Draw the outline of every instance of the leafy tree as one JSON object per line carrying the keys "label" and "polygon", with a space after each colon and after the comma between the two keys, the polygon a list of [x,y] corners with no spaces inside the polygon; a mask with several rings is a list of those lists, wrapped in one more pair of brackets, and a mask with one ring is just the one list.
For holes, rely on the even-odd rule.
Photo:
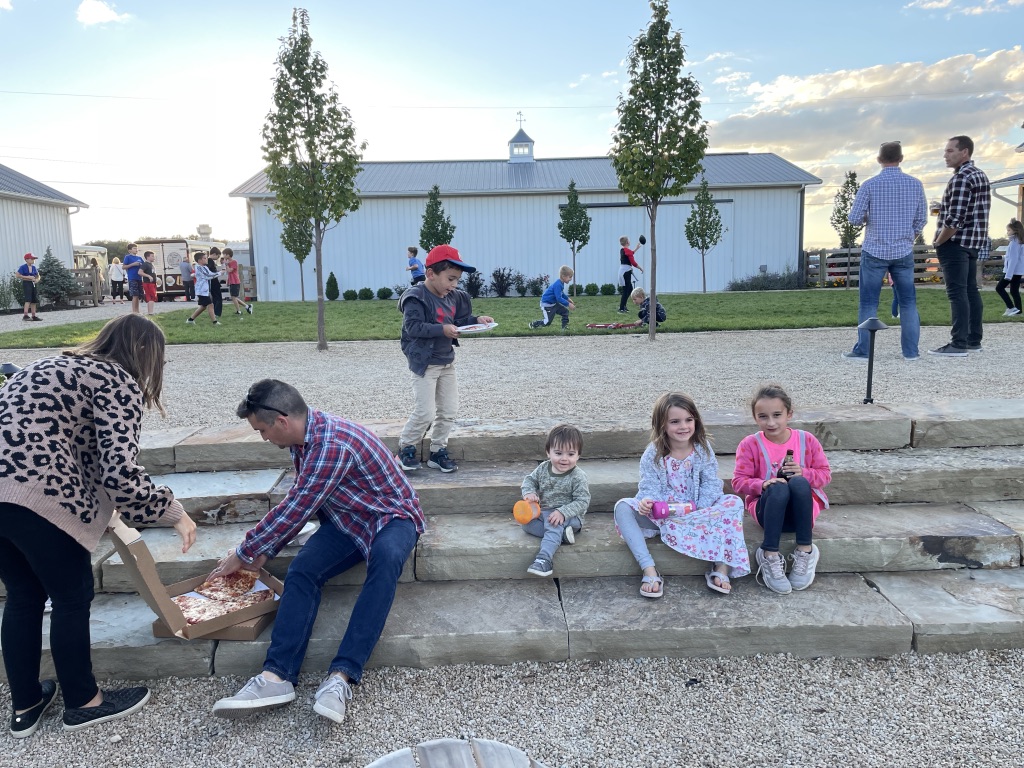
{"label": "leafy tree", "polygon": [[723,228],[721,217],[710,193],[706,178],[702,178],[701,185],[695,197],[695,202],[685,224],[685,235],[690,246],[701,254],[702,264],[702,291],[706,294],[706,254],[712,250],[721,240],[728,228]]}
{"label": "leafy tree", "polygon": [[283,38],[277,59],[272,110],[268,113],[262,134],[268,186],[275,196],[275,213],[283,223],[282,244],[298,257],[292,247],[301,245],[306,233],[310,233],[316,261],[318,351],[328,349],[324,313],[323,242],[326,231],[337,225],[348,212],[356,210],[361,205],[355,184],[365,143],[357,143],[349,110],[341,104],[333,84],[328,85],[328,66],[318,51],[313,51],[307,10],[295,8],[287,37]]}
{"label": "leafy tree", "polygon": [[335,301],[339,298],[340,294],[338,283],[336,277],[332,271],[328,277],[325,290],[326,298],[330,301]]}
{"label": "leafy tree", "polygon": [[54,303],[59,305],[66,303],[69,297],[79,289],[73,274],[59,259],[52,254],[51,247],[48,245],[38,267],[39,275],[38,292],[40,296],[49,299]]}
{"label": "leafy tree", "polygon": [[287,252],[291,253],[299,264],[300,278],[300,295],[301,301],[305,302],[304,281],[304,262],[313,248],[314,234],[310,222],[297,219],[283,221],[283,229],[280,239]]}
{"label": "leafy tree", "polygon": [[572,253],[572,266],[574,274],[572,295],[576,296],[576,257],[578,252],[589,243],[591,219],[587,213],[586,207],[580,203],[574,180],[569,180],[567,204],[560,211],[560,221],[558,225],[558,229],[561,236],[570,246]]}
{"label": "leafy tree", "polygon": [[[628,57],[630,81],[627,94],[618,98],[618,119],[610,155],[622,189],[632,205],[645,205],[650,222],[650,295],[652,307],[656,302],[657,241],[656,232],[658,206],[665,197],[680,195],[699,171],[708,144],[706,123],[701,119],[698,82],[690,75],[682,75],[685,53],[680,33],[672,30],[668,15],[668,0],[651,0],[652,18],[648,28],[633,41]],[[656,339],[656,323],[649,326],[649,339]]]}
{"label": "leafy tree", "polygon": [[86,245],[99,246],[106,248],[108,263],[115,257],[119,258],[122,262],[127,252],[127,248],[130,243],[128,240],[94,240],[86,243]]}
{"label": "leafy tree", "polygon": [[863,226],[856,226],[850,223],[848,217],[859,188],[856,171],[847,171],[844,182],[834,198],[834,207],[830,217],[830,223],[840,237],[840,247],[847,249],[856,247],[856,241],[863,229]]}
{"label": "leafy tree", "polygon": [[421,228],[419,245],[427,254],[435,246],[443,244],[451,244],[456,228],[451,222],[450,217],[446,216],[440,198],[439,185],[434,185],[428,194],[428,201],[426,205]]}

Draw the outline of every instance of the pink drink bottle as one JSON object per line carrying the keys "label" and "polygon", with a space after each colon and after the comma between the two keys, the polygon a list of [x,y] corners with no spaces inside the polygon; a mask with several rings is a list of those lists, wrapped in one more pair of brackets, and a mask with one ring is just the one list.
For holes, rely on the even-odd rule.
{"label": "pink drink bottle", "polygon": [[650,518],[658,520],[662,520],[674,515],[682,515],[690,513],[694,510],[694,505],[690,502],[675,502],[671,503],[660,501],[652,503],[652,509],[650,513]]}

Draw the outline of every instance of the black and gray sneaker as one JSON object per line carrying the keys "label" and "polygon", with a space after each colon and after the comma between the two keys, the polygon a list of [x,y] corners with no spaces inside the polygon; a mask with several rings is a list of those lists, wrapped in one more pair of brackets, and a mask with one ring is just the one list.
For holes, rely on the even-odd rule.
{"label": "black and gray sneaker", "polygon": [[444,473],[448,473],[456,471],[459,468],[455,461],[450,458],[445,447],[439,450],[430,454],[427,467],[439,469]]}
{"label": "black and gray sneaker", "polygon": [[416,457],[416,451],[415,446],[410,445],[400,449],[399,453],[396,457],[402,469],[406,471],[414,471],[421,468],[421,462]]}
{"label": "black and gray sneaker", "polygon": [[941,357],[968,357],[968,349],[954,346],[952,342],[936,349],[929,350],[929,354]]}
{"label": "black and gray sneaker", "polygon": [[527,570],[528,574],[544,577],[551,576],[553,572],[553,561],[547,558],[539,555]]}
{"label": "black and gray sneaker", "polygon": [[103,700],[101,704],[95,707],[84,708],[65,708],[63,716],[64,731],[74,731],[127,716],[139,711],[150,698],[150,690],[144,686],[106,691],[102,691]]}
{"label": "black and gray sneaker", "polygon": [[575,531],[571,525],[567,525],[563,528],[562,539],[562,544],[574,545],[575,541]]}
{"label": "black and gray sneaker", "polygon": [[57,693],[57,685],[54,680],[48,679],[41,682],[42,694],[42,701],[34,707],[21,714],[12,714],[10,732],[14,738],[27,738],[36,732],[43,716],[55,701]]}
{"label": "black and gray sneaker", "polygon": [[253,313],[253,306],[251,303],[246,305],[246,312],[250,315],[254,314]]}

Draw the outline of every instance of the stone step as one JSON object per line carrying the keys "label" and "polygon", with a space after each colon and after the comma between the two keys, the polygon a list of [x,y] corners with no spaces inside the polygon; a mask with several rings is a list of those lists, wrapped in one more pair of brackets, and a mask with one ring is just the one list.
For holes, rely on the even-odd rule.
{"label": "stone step", "polygon": [[[799,409],[792,424],[815,434],[828,450],[888,450],[911,446],[920,448],[1024,445],[1024,400],[977,399],[973,400],[942,400],[930,403],[835,406]],[[151,474],[183,472],[290,467],[290,453],[263,441],[245,422],[203,429],[185,428],[143,433],[140,460]],[[457,420],[448,451],[459,463],[528,461],[542,458],[544,438],[557,419],[538,417],[498,422],[475,419]],[[639,456],[650,439],[647,419],[592,419],[578,425],[585,433],[585,456],[591,459]],[[720,454],[733,454],[740,440],[754,430],[747,407],[732,410],[709,410],[701,414]],[[365,422],[395,451],[404,420]]]}
{"label": "stone step", "polygon": [[[1021,539],[1017,532],[988,516],[961,505],[918,504],[914,505],[862,505],[835,507],[819,516],[813,538],[821,553],[818,573],[845,573],[871,571],[908,571],[959,568],[1017,568],[1021,563]],[[416,553],[416,579],[420,581],[444,581],[514,579],[537,579],[525,572],[536,554],[541,540],[524,532],[509,514],[429,516],[427,531],[420,539]],[[589,513],[574,545],[562,545],[556,554],[554,576],[563,579],[614,576],[633,576],[638,573],[637,563],[616,531],[611,513]],[[705,563],[679,555],[655,537],[647,542],[662,575],[701,575],[708,568]],[[752,564],[763,530],[747,515],[743,526]],[[782,551],[790,552],[795,544],[793,534],[783,534]]]}
{"label": "stone step", "polygon": [[[826,490],[833,505],[855,504],[984,501],[1024,498],[1024,465],[1017,447],[903,450],[878,452],[834,451],[828,453],[833,480]],[[535,462],[497,465],[471,464],[449,475],[425,468],[409,474],[427,514],[457,514],[511,510],[515,502],[520,499],[522,479],[537,466]],[[592,496],[591,511],[611,511],[618,499],[635,495],[639,476],[638,459],[580,461],[588,477]],[[720,475],[729,493],[735,464],[733,456],[719,458]],[[290,480],[285,476],[277,490],[283,490]]]}
{"label": "stone step", "polygon": [[255,523],[264,517],[271,507],[270,499],[273,490],[279,483],[283,474],[282,469],[259,469],[234,471],[177,473],[151,476],[154,483],[168,486],[183,505],[186,511],[198,524],[211,525],[232,522]]}
{"label": "stone step", "polygon": [[[187,553],[182,554],[180,536],[171,528],[150,528],[142,532],[142,537],[153,556],[161,583],[168,585],[210,572],[227,552],[234,550],[251,526],[243,523],[203,527],[198,531],[196,541]],[[121,557],[115,550],[101,563],[99,589],[105,592],[135,592],[137,588]],[[297,546],[286,546],[279,555],[267,563],[266,569],[282,579],[291,563],[301,548]],[[328,585],[361,585],[365,579],[366,565],[362,564],[328,581]],[[399,580],[405,582],[414,580],[414,556],[410,556]]]}
{"label": "stone step", "polygon": [[[640,597],[638,577],[485,582],[400,583],[394,606],[369,665],[424,668],[452,664],[674,656],[748,656],[763,653],[788,653],[805,657],[887,657],[911,651],[938,652],[1024,647],[1024,568],[996,570],[950,570],[901,573],[822,574],[808,590],[785,596],[772,594],[749,578],[738,580],[730,597],[709,592],[700,576],[666,576],[664,597],[655,601]],[[97,595],[92,607],[92,662],[98,678],[143,679],[166,676],[251,675],[260,669],[270,640],[270,628],[254,641],[187,641],[152,637],[153,614],[138,595]],[[336,652],[358,590],[353,587],[326,588],[303,670],[323,672]],[[43,629],[43,675],[53,676],[47,617]]]}

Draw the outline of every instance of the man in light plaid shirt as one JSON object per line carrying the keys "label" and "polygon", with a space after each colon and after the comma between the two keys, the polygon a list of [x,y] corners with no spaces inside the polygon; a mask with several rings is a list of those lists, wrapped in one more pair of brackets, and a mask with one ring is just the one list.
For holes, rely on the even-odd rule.
{"label": "man in light plaid shirt", "polygon": [[975,144],[968,136],[955,136],[948,140],[944,152],[946,167],[955,168],[955,173],[948,183],[941,203],[934,246],[942,270],[951,307],[951,342],[929,353],[942,357],[966,357],[968,352],[982,352],[982,317],[983,305],[977,282],[978,251],[989,248],[989,216],[991,197],[989,178],[971,161]]}
{"label": "man in light plaid shirt", "polygon": [[[876,315],[883,278],[888,272],[899,303],[902,354],[906,360],[919,359],[920,320],[916,304],[913,245],[918,234],[922,232],[927,220],[927,204],[922,183],[899,168],[903,158],[900,142],[881,143],[877,159],[883,170],[878,175],[864,182],[858,191],[848,217],[853,225],[868,225],[862,247],[859,278],[859,301],[858,324]],[[868,360],[869,332],[859,329],[857,342],[852,351],[843,353],[843,357],[853,360]]]}

